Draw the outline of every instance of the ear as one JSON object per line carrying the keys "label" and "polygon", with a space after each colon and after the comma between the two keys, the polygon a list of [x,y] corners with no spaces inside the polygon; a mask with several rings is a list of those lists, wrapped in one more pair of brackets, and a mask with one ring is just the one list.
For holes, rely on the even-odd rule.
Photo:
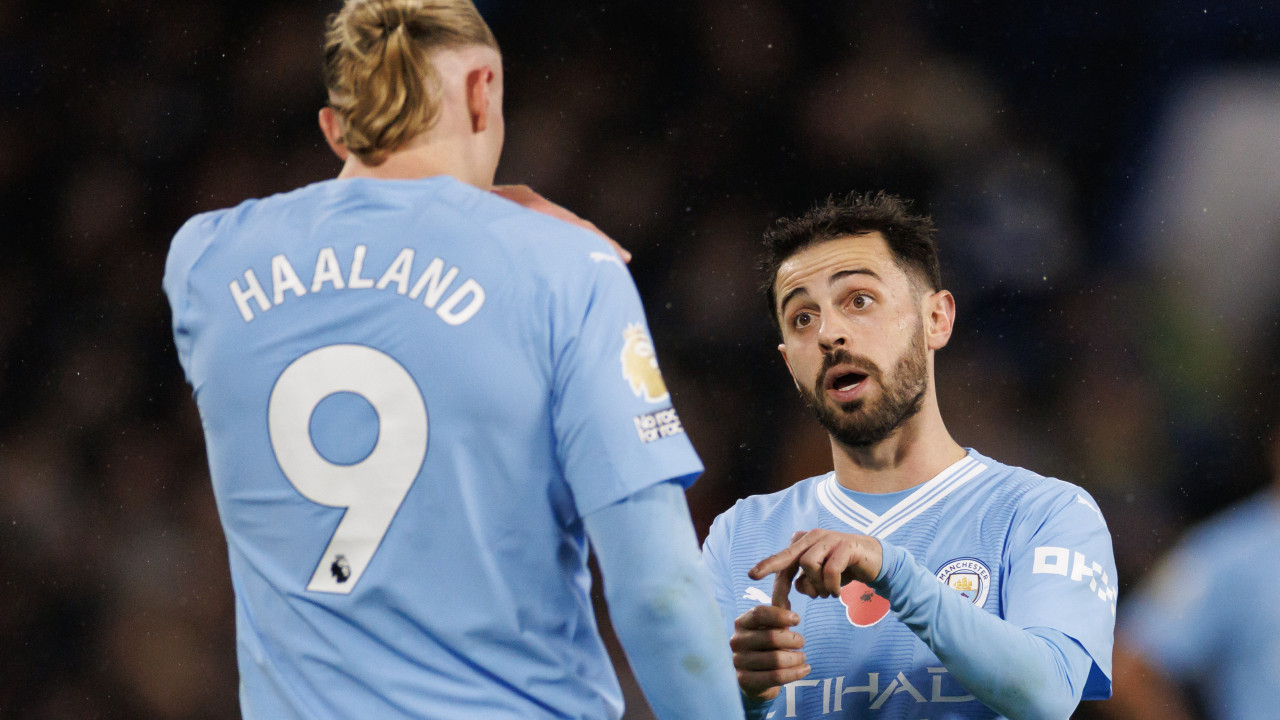
{"label": "ear", "polygon": [[924,300],[925,323],[927,338],[927,346],[929,350],[939,350],[947,345],[953,330],[955,315],[955,304],[954,297],[949,291],[941,290],[927,296]]}
{"label": "ear", "polygon": [[786,365],[790,375],[792,376],[793,382],[796,386],[797,390],[800,390],[800,384],[790,363],[785,344],[780,343],[777,347]]}
{"label": "ear", "polygon": [[495,78],[495,74],[489,66],[484,66],[469,72],[466,78],[466,97],[473,133],[482,133],[489,127],[492,109],[490,87]]}
{"label": "ear", "polygon": [[331,107],[327,106],[320,109],[318,116],[319,125],[330,148],[339,159],[345,163],[349,156],[349,152],[342,140],[342,129],[336,114]]}

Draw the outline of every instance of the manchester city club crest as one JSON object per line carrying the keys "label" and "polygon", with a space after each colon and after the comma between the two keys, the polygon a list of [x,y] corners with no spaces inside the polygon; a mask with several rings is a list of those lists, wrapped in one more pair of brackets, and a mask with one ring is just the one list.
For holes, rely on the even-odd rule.
{"label": "manchester city club crest", "polygon": [[981,607],[985,604],[990,586],[991,572],[984,563],[974,558],[959,558],[945,564],[935,573],[938,579],[977,606]]}

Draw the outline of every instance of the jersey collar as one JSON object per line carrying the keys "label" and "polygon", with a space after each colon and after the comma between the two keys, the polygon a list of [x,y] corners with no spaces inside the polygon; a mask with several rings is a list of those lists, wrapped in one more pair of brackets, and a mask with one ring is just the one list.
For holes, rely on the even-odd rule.
{"label": "jersey collar", "polygon": [[836,517],[860,533],[879,538],[886,537],[967,482],[986,470],[987,466],[970,454],[948,467],[918,488],[883,514],[876,514],[850,497],[839,486],[833,472],[819,483],[816,494],[823,506]]}

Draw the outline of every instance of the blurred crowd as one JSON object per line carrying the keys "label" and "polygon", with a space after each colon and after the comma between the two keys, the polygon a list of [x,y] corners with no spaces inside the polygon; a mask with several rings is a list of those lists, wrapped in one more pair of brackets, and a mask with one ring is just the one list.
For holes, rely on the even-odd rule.
{"label": "blurred crowd", "polygon": [[[958,297],[957,333],[937,361],[942,412],[957,440],[998,459],[1081,484],[1097,497],[1112,527],[1123,595],[1193,522],[1267,483],[1261,443],[1275,412],[1280,351],[1280,15],[1266,3],[1133,0],[1119,3],[707,0],[667,2],[478,2],[504,49],[509,136],[499,181],[526,184],[593,221],[629,249],[669,388],[708,470],[689,495],[699,532],[738,497],[777,489],[830,468],[826,437],[799,402],[776,352],[777,337],[758,291],[753,257],[764,227],[830,194],[882,189],[913,199],[939,226],[946,284]],[[0,4],[0,638],[0,714],[6,717],[195,720],[236,717],[233,610],[224,543],[208,482],[199,418],[176,361],[160,282],[169,238],[189,215],[331,177],[339,170],[314,124],[324,96],[318,68],[323,21],[338,0],[105,0],[64,3],[6,0]],[[631,688],[634,718],[646,714]]]}

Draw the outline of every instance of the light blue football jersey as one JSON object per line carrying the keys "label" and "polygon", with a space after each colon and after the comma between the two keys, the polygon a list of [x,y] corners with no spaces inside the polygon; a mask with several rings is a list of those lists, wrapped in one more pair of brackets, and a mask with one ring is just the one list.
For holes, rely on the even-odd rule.
{"label": "light blue football jersey", "polygon": [[1196,686],[1209,717],[1225,720],[1264,720],[1276,718],[1280,682],[1280,575],[1273,570],[1280,552],[1280,500],[1271,488],[1225,511],[1193,530],[1162,562],[1142,588],[1120,610],[1121,634],[1176,680]]}
{"label": "light blue football jersey", "polygon": [[214,491],[228,543],[235,598],[242,709],[246,718],[617,718],[622,696],[592,615],[583,516],[661,481],[691,482],[702,469],[662,383],[638,293],[624,265],[603,239],[445,176],[411,181],[333,180],[193,218],[179,231],[170,249],[165,278],[180,359],[194,390],[204,429]]}
{"label": "light blue football jersey", "polygon": [[[971,450],[967,456],[924,484],[904,491],[880,495],[851,492],[838,484],[833,473],[808,479],[780,492],[746,498],[715,519],[703,549],[729,635],[735,618],[756,605],[770,603],[773,575],[754,582],[746,574],[754,564],[786,547],[797,530],[823,529],[869,535],[905,549],[943,582],[975,604],[1021,628],[1054,628],[1079,642],[1094,660],[1083,698],[1109,697],[1117,582],[1109,531],[1093,499],[1080,487],[996,462]],[[857,581],[845,586],[840,598],[809,598],[792,589],[790,603],[802,621],[793,629],[804,637],[810,675],[783,687],[767,716],[773,718],[994,718],[999,716],[968,694],[922,641],[894,616],[887,600]],[[980,652],[982,637],[971,638]]]}

